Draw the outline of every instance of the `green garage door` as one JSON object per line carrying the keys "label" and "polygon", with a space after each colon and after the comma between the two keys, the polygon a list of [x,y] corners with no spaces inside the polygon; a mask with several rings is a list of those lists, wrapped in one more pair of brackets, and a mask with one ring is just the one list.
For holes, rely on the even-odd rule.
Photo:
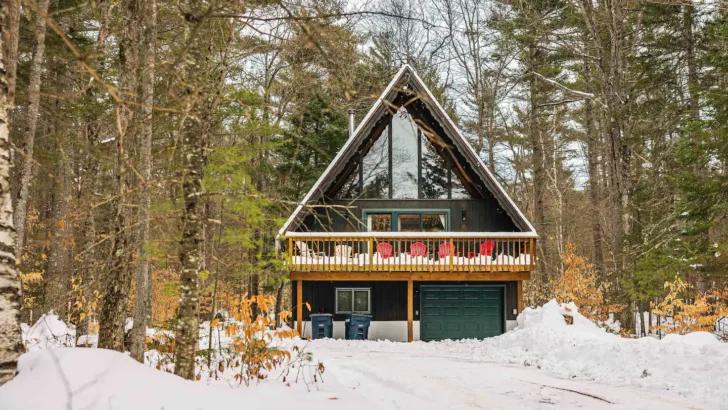
{"label": "green garage door", "polygon": [[448,339],[483,338],[504,334],[504,287],[500,286],[420,286],[421,310],[420,320],[421,334],[421,340],[426,341]]}

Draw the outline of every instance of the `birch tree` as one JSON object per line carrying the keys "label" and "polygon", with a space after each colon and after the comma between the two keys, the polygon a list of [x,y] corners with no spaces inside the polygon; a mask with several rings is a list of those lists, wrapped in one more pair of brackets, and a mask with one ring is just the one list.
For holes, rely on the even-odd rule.
{"label": "birch tree", "polygon": [[186,100],[185,114],[181,123],[181,155],[183,160],[182,183],[183,206],[182,213],[182,235],[179,246],[179,258],[181,266],[179,293],[178,322],[176,332],[175,374],[190,380],[194,379],[195,362],[199,333],[199,275],[203,257],[200,244],[203,238],[203,205],[201,197],[205,155],[204,150],[205,129],[202,98],[204,94],[200,82],[193,79],[202,75],[205,69],[203,62],[203,42],[200,31],[203,22],[209,10],[199,0],[187,0],[181,10],[185,23],[185,42],[187,49],[183,74]]}
{"label": "birch tree", "polygon": [[4,67],[5,11],[4,6],[0,11],[0,68],[0,386],[14,377],[17,366],[17,359],[23,351],[20,327],[20,309],[21,293],[19,273],[16,269],[16,260],[14,242],[13,209],[10,192],[10,172],[11,166],[8,121],[9,104],[8,93],[8,85]]}
{"label": "birch tree", "polygon": [[15,104],[15,100],[17,77],[18,49],[19,44],[20,30],[21,0],[4,0],[5,10],[5,26],[3,42],[5,49],[3,50],[7,62],[6,67],[8,87],[8,115],[11,120]]}

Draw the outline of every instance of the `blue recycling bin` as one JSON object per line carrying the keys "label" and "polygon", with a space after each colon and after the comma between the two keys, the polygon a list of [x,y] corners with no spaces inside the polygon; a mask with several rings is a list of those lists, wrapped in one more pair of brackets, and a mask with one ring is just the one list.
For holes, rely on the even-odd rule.
{"label": "blue recycling bin", "polygon": [[311,338],[314,339],[333,338],[333,314],[310,314],[311,326]]}
{"label": "blue recycling bin", "polygon": [[348,340],[364,340],[368,339],[368,333],[372,317],[368,315],[356,314],[352,314],[347,316],[345,323],[345,338]]}

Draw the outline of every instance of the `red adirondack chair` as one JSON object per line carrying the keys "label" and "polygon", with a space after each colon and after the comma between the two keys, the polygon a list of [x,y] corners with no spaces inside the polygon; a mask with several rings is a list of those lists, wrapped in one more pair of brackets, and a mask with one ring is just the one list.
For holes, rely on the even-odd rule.
{"label": "red adirondack chair", "polygon": [[381,258],[385,259],[389,258],[393,256],[393,247],[391,244],[384,242],[380,243],[378,243],[376,247],[377,251],[380,255]]}
{"label": "red adirondack chair", "polygon": [[427,247],[424,243],[420,242],[415,242],[411,244],[409,255],[412,257],[425,256],[427,256],[428,252],[427,251]]}
{"label": "red adirondack chair", "polygon": [[492,241],[488,240],[481,243],[480,248],[480,255],[483,256],[491,256],[496,244]]}
{"label": "red adirondack chair", "polygon": [[451,246],[450,242],[444,242],[439,245],[439,250],[438,254],[439,258],[442,258],[450,256],[460,256],[460,252],[454,253],[454,247],[451,248]]}

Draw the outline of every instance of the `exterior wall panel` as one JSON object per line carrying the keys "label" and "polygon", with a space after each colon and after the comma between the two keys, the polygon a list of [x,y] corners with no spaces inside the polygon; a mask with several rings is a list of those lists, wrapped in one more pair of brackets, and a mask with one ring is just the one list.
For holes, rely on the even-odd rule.
{"label": "exterior wall panel", "polygon": [[[339,281],[335,282],[327,281],[304,281],[303,285],[304,321],[309,321],[309,313],[331,313],[335,315],[334,321],[344,321],[346,314],[335,314],[335,289],[336,287],[371,288],[371,313],[373,321],[407,321],[406,305],[407,301],[407,282],[387,281]],[[517,306],[517,282],[456,282],[437,281],[433,282],[413,282],[414,298],[414,320],[419,322],[420,316],[419,305],[420,285],[469,285],[474,286],[505,285],[506,308],[505,315],[507,320],[515,320],[517,315],[513,313]],[[293,317],[297,317],[295,311],[297,304],[295,286],[292,286],[292,295]],[[306,301],[311,307],[311,312],[307,311],[305,305]]]}
{"label": "exterior wall panel", "polygon": [[[324,232],[345,232],[362,231],[362,210],[383,209],[416,209],[420,210],[435,209],[450,209],[450,230],[454,232],[516,232],[520,231],[505,211],[500,207],[494,197],[489,199],[451,200],[410,200],[366,199],[350,201],[338,200],[326,203],[338,206],[334,208],[318,208],[318,215],[308,215],[301,226],[296,230],[301,231]],[[462,220],[463,211],[465,211],[466,221]],[[340,206],[350,206],[348,210]]]}

